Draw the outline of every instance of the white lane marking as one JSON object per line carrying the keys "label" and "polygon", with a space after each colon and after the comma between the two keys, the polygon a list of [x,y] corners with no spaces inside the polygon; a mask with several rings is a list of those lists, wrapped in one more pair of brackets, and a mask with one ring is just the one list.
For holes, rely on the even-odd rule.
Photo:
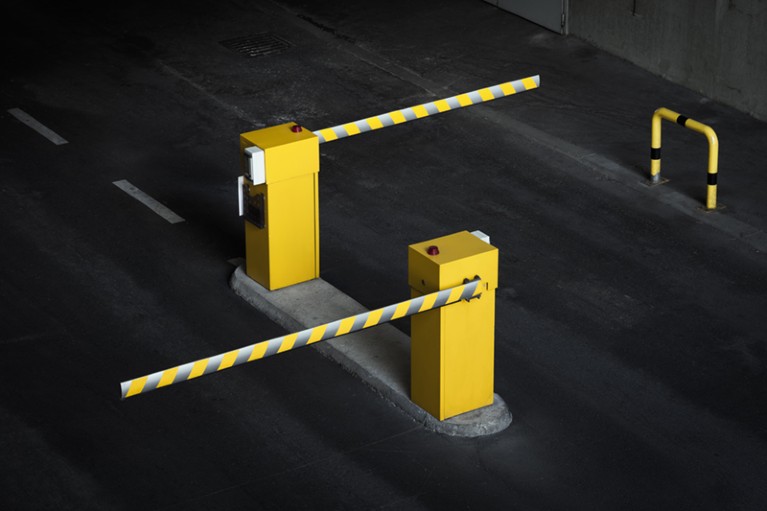
{"label": "white lane marking", "polygon": [[114,185],[121,189],[134,198],[148,207],[160,216],[172,224],[184,222],[184,219],[165,206],[160,203],[130,183],[126,180],[121,180],[113,182]]}
{"label": "white lane marking", "polygon": [[17,108],[8,109],[8,112],[20,121],[36,131],[40,134],[47,138],[56,145],[61,145],[66,144],[69,142],[50,129],[45,126],[25,112]]}

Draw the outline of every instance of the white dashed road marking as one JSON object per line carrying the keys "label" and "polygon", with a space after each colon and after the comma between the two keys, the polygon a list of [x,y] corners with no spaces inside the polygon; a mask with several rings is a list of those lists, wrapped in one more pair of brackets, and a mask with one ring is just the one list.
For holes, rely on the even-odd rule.
{"label": "white dashed road marking", "polygon": [[61,145],[66,144],[69,142],[42,124],[27,113],[17,108],[8,109],[8,112],[20,121],[36,131],[40,134],[47,138],[56,145]]}
{"label": "white dashed road marking", "polygon": [[126,180],[114,181],[113,184],[140,202],[148,207],[160,216],[172,224],[184,222],[184,219],[130,183]]}

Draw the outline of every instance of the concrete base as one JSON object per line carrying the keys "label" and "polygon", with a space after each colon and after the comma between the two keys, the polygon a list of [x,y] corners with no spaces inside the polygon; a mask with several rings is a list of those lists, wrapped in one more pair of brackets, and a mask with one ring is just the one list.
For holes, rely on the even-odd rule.
{"label": "concrete base", "polygon": [[[384,324],[375,327],[319,343],[314,345],[323,355],[339,363],[346,369],[359,377],[385,398],[396,405],[429,430],[452,436],[475,437],[500,432],[510,425],[512,418],[505,401],[495,393],[492,405],[442,421],[437,419],[409,399],[410,362],[409,337],[389,324]],[[318,279],[270,292],[246,275],[244,266],[239,266],[229,281],[234,292],[267,316],[288,330],[297,331],[368,311],[363,306],[322,279]]]}

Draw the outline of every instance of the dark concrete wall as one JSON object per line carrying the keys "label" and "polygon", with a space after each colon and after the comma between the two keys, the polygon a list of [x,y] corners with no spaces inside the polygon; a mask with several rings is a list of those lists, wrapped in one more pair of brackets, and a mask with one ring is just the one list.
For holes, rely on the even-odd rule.
{"label": "dark concrete wall", "polygon": [[[569,0],[569,33],[675,82],[700,92],[713,99],[747,112],[761,120],[767,120],[767,0]],[[663,106],[663,98],[659,98],[659,106]]]}

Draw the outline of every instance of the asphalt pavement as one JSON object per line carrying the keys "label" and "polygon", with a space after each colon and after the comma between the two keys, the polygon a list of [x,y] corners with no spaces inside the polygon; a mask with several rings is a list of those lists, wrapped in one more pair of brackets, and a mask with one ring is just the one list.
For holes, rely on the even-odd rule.
{"label": "asphalt pavement", "polygon": [[[68,4],[11,3],[2,9],[15,30],[5,31],[0,102],[0,503],[2,509],[145,510],[196,509],[761,510],[767,500],[767,322],[767,166],[763,160],[767,124],[638,68],[576,39],[551,32],[481,1],[316,2],[281,0],[131,2],[81,9]],[[541,75],[540,89],[322,145],[319,177],[321,278],[371,310],[407,299],[407,245],[460,231],[483,230],[500,250],[500,285],[497,293],[495,387],[514,417],[500,434],[460,439],[428,430],[318,350],[308,347],[121,401],[120,381],[287,333],[232,292],[228,281],[244,256],[244,233],[237,202],[239,133],[291,121],[315,130],[532,75]],[[651,115],[663,106],[713,127],[719,138],[718,210],[705,211],[707,140],[670,122],[663,126],[662,185],[649,186]],[[256,47],[252,56],[232,46],[243,39]],[[408,335],[407,319],[391,324]]]}

